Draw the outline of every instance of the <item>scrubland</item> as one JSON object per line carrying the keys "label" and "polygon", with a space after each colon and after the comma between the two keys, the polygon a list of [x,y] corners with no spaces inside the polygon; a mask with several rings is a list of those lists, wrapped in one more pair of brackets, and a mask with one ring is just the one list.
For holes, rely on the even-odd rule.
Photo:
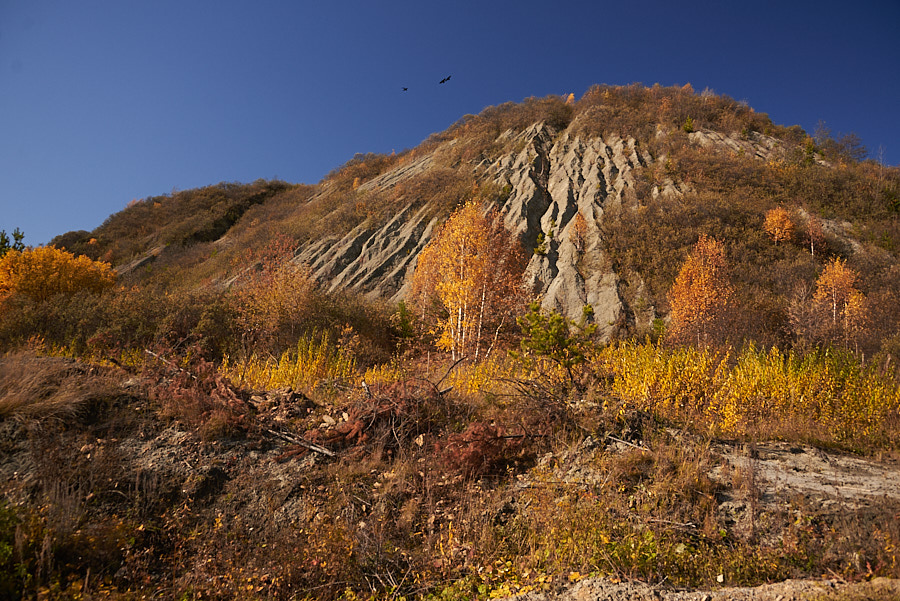
{"label": "scrubland", "polygon": [[[899,577],[900,497],[877,484],[848,487],[789,459],[817,457],[833,466],[860,465],[889,484],[898,473],[900,430],[898,215],[900,172],[863,158],[853,137],[808,136],[799,128],[784,128],[732,99],[682,88],[595,86],[578,102],[552,97],[487,108],[399,156],[359,155],[315,186],[270,182],[223,184],[135,202],[92,232],[69,232],[44,249],[2,248],[0,263],[0,597],[15,599],[484,599],[531,591],[549,593],[596,576],[612,582],[706,589],[825,577],[853,583]],[[636,167],[639,178],[622,207],[608,207],[603,241],[627,309],[616,337],[599,339],[590,306],[577,323],[540,307],[517,283],[531,252],[505,236],[489,206],[510,191],[476,179],[465,167],[509,151],[507,132],[538,121],[582,135],[630,135],[650,148],[658,162]],[[399,198],[413,198],[442,219],[400,305],[347,290],[334,292],[292,259],[302,244],[386,219]],[[710,151],[690,144],[687,135],[703,128],[776,138],[786,151],[778,161]],[[366,181],[428,153],[435,168],[402,189],[365,189]],[[773,458],[817,486],[774,486]],[[678,199],[649,193],[665,177],[690,185]]]}

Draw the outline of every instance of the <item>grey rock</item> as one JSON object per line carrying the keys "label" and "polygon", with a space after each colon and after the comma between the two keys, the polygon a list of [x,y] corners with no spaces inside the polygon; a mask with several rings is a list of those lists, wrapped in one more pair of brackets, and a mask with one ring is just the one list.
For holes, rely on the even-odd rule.
{"label": "grey rock", "polygon": [[[479,157],[477,163],[453,166],[458,169],[472,169],[477,180],[510,190],[496,203],[507,229],[519,238],[527,252],[537,249],[529,258],[522,285],[547,309],[557,311],[575,321],[581,318],[584,305],[591,305],[601,338],[610,338],[627,322],[649,325],[657,312],[650,303],[636,316],[625,305],[619,291],[621,283],[604,248],[605,216],[611,208],[624,209],[635,202],[635,171],[657,161],[632,138],[611,137],[583,139],[565,130],[560,132],[538,122],[520,132],[506,131],[497,136],[498,145],[512,149],[495,158]],[[329,291],[348,289],[397,302],[406,295],[418,255],[435,233],[440,220],[426,199],[400,199],[397,212],[384,223],[365,222],[343,237],[319,240],[300,250],[294,260],[309,265],[314,277]],[[691,133],[692,144],[734,152],[742,152],[767,160],[781,151],[776,140],[753,132],[743,137],[736,133],[728,136],[708,130]],[[360,191],[376,192],[406,183],[433,168],[444,147],[440,146],[431,153],[400,165],[361,185]],[[661,196],[680,196],[690,188],[668,178],[650,190],[651,199]],[[580,213],[585,220],[586,232],[580,236],[574,231],[575,217]],[[640,293],[644,282],[628,282]]]}

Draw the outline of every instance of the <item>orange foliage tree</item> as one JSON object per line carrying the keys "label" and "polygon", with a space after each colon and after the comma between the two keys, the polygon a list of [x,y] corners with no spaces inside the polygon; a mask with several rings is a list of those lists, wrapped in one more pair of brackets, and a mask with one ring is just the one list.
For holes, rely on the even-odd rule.
{"label": "orange foliage tree", "polygon": [[683,265],[669,293],[671,316],[670,339],[677,342],[697,341],[698,346],[722,341],[726,339],[729,314],[732,307],[734,294],[723,244],[703,234]]}
{"label": "orange foliage tree", "polygon": [[831,321],[831,328],[840,330],[846,343],[851,342],[864,327],[867,315],[865,297],[855,288],[860,276],[846,265],[840,258],[835,258],[825,268],[816,283],[816,291],[813,298],[814,302],[824,309],[827,315],[830,308]]}
{"label": "orange foliage tree", "polygon": [[784,207],[778,207],[767,212],[765,218],[764,225],[764,229],[773,239],[776,245],[782,241],[790,240],[794,233],[795,227],[789,212]]}
{"label": "orange foliage tree", "polygon": [[69,252],[52,247],[48,246],[22,250],[11,250],[0,258],[0,304],[16,296],[20,296],[36,302],[44,302],[59,294],[69,294],[83,290],[99,293],[113,285],[115,281],[115,274],[108,263],[94,261],[85,256],[77,256]]}
{"label": "orange foliage tree", "polygon": [[838,258],[834,258],[825,268],[816,282],[816,291],[814,297],[815,302],[830,309],[832,324],[838,324],[839,314],[843,314],[849,306],[854,306],[853,297],[859,294],[855,287],[859,277],[855,271],[847,267],[845,262]]}
{"label": "orange foliage tree", "polygon": [[525,266],[521,246],[503,226],[495,210],[486,216],[476,202],[468,202],[454,212],[437,235],[423,250],[419,257],[413,278],[410,299],[421,310],[423,318],[429,315],[436,324],[439,347],[450,352],[455,359],[471,355],[477,360],[481,352],[482,342],[486,332],[492,332],[494,340],[505,323],[513,322],[511,318],[522,304],[523,294],[521,278]]}
{"label": "orange foliage tree", "polygon": [[832,342],[841,341],[849,346],[857,342],[867,324],[869,313],[867,299],[857,288],[860,276],[840,258],[835,258],[825,266],[816,283],[811,302],[803,299],[797,299],[791,309],[791,321],[797,334],[806,339],[815,342]]}
{"label": "orange foliage tree", "polygon": [[580,210],[576,214],[573,220],[573,227],[570,234],[577,252],[581,253],[584,252],[586,246],[588,233],[588,228],[586,220]]}
{"label": "orange foliage tree", "polygon": [[309,322],[315,306],[315,286],[308,268],[289,261],[293,255],[293,242],[285,237],[278,237],[267,245],[261,252],[248,251],[241,266],[244,272],[229,292],[236,311],[236,323],[241,332],[243,349],[246,355],[256,351],[280,352],[285,346],[294,342]]}

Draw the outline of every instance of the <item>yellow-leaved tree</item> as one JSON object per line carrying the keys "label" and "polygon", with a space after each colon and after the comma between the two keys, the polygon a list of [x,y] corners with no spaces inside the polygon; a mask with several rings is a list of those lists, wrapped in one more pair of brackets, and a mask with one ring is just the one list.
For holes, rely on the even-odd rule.
{"label": "yellow-leaved tree", "polygon": [[453,213],[435,237],[422,251],[417,262],[409,297],[425,321],[431,321],[438,335],[437,346],[451,353],[454,359],[470,356],[477,360],[481,354],[485,337],[495,341],[503,325],[514,323],[513,317],[524,301],[521,278],[525,263],[521,245],[504,227],[496,211],[485,214],[476,202],[467,202]]}
{"label": "yellow-leaved tree", "polygon": [[790,318],[795,331],[801,338],[817,343],[842,342],[849,347],[855,346],[868,321],[869,309],[865,296],[858,290],[859,275],[840,258],[834,258],[825,267],[815,283],[815,291],[811,299],[800,296],[795,300],[790,310]]}
{"label": "yellow-leaved tree", "polygon": [[843,316],[847,308],[859,304],[852,299],[860,294],[856,289],[856,284],[858,280],[858,276],[855,271],[846,266],[846,262],[838,258],[834,258],[825,268],[816,282],[816,290],[813,301],[829,309],[832,324],[836,326],[839,322],[839,316]]}
{"label": "yellow-leaved tree", "polygon": [[59,294],[69,294],[84,290],[98,293],[112,286],[115,281],[115,273],[108,263],[96,261],[82,255],[78,256],[54,247],[47,246],[21,250],[11,250],[0,258],[0,306],[16,296],[24,297],[35,302],[44,302]]}
{"label": "yellow-leaved tree", "polygon": [[671,324],[668,337],[675,342],[695,342],[700,346],[726,341],[734,294],[723,244],[708,236],[702,234],[681,269],[669,293],[671,312]]}
{"label": "yellow-leaved tree", "polygon": [[765,216],[764,229],[773,239],[776,245],[780,242],[790,240],[794,233],[795,227],[790,214],[784,207],[778,207],[767,212]]}

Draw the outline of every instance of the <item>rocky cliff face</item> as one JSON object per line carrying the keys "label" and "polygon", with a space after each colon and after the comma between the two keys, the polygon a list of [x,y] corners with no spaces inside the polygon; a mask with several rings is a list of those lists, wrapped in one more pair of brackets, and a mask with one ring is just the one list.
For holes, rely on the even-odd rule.
{"label": "rocky cliff face", "polygon": [[[583,139],[567,131],[558,132],[540,122],[518,133],[507,131],[497,141],[511,150],[494,159],[485,158],[473,167],[476,180],[505,190],[497,204],[507,228],[518,236],[531,255],[525,275],[525,285],[546,307],[578,320],[586,303],[592,306],[600,335],[608,337],[633,317],[619,292],[620,282],[605,251],[602,234],[606,212],[627,202],[635,185],[635,170],[652,165],[654,159],[632,138],[617,137]],[[331,290],[350,289],[397,301],[405,295],[419,253],[434,234],[438,219],[428,205],[401,198],[396,213],[383,225],[362,224],[342,238],[327,238],[303,248],[295,260],[311,265],[315,277]],[[715,133],[695,132],[690,138],[694,144],[737,152],[749,152],[766,159],[776,148],[771,140],[744,140]],[[374,190],[398,186],[432,169],[436,152],[404,164],[365,183],[360,189]],[[683,194],[683,186],[668,179],[649,190],[651,197]],[[645,315],[655,316],[652,306]]]}
{"label": "rocky cliff face", "polygon": [[[379,226],[366,222],[358,226],[343,238],[327,237],[302,249],[293,260],[310,266],[314,277],[331,291],[350,288],[377,297],[388,298],[398,302],[404,296],[418,255],[431,238],[437,221],[426,206],[414,210],[412,202],[398,205],[398,210],[388,222]],[[432,153],[393,169],[359,186],[361,191],[369,191],[381,188],[392,188],[420,175],[432,167]]]}
{"label": "rocky cliff face", "polygon": [[[633,169],[648,164],[652,159],[640,150],[635,140],[617,138],[584,140],[565,132],[556,136],[543,125],[535,125],[519,135],[525,144],[521,151],[504,156],[486,167],[485,173],[499,184],[507,183],[512,191],[500,208],[507,227],[520,236],[526,248],[535,249],[526,271],[526,283],[547,309],[554,309],[577,321],[584,305],[591,304],[601,335],[608,336],[622,323],[625,309],[618,291],[618,279],[604,250],[601,233],[605,212],[612,206],[621,205],[626,191],[635,185]],[[578,213],[583,219],[580,229],[575,225]]]}

